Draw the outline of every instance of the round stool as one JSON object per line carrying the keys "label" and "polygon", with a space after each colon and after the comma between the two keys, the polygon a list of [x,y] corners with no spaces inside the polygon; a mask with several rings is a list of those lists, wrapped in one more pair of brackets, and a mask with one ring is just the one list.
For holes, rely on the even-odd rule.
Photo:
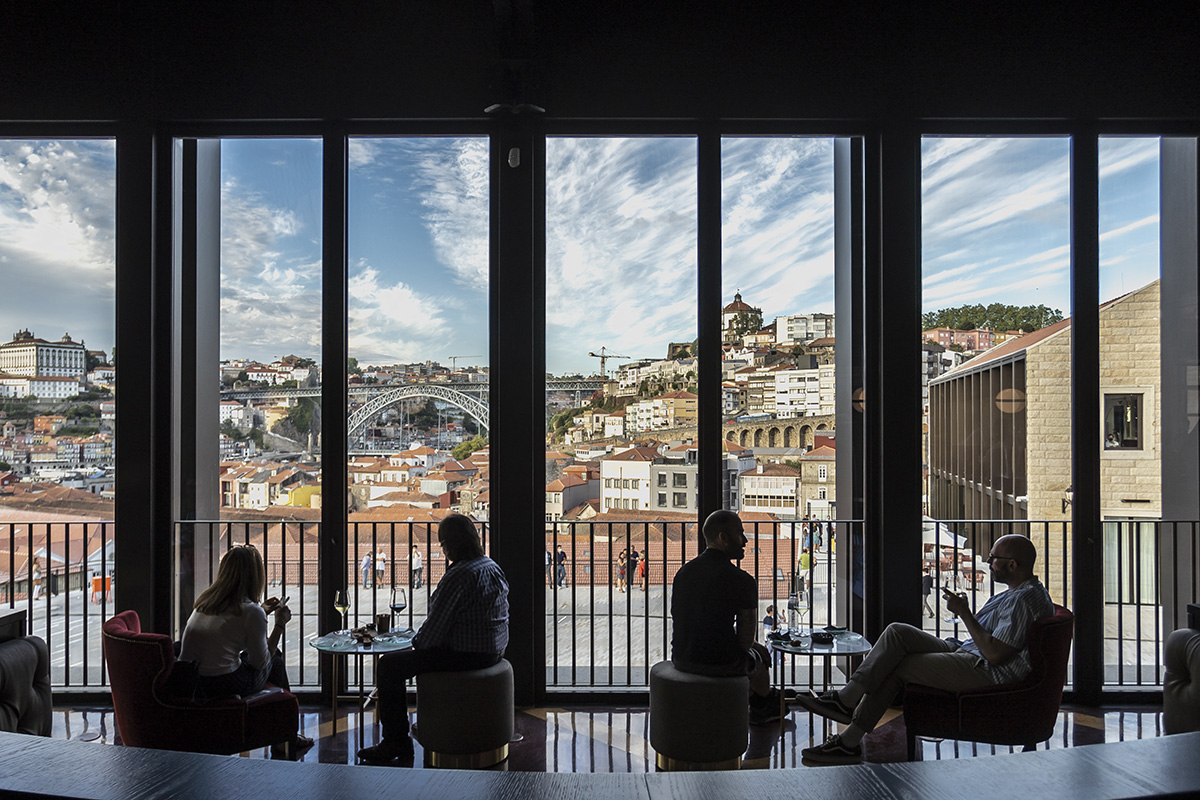
{"label": "round stool", "polygon": [[514,728],[514,688],[512,666],[502,658],[498,663],[485,669],[426,673],[417,676],[417,738],[427,753],[431,766],[462,769],[490,767],[506,759]]}
{"label": "round stool", "polygon": [[741,758],[746,749],[749,730],[748,696],[750,684],[745,676],[711,677],[682,672],[670,660],[654,664],[650,674],[650,742],[656,753],[656,763],[660,770],[712,770],[740,768]]}

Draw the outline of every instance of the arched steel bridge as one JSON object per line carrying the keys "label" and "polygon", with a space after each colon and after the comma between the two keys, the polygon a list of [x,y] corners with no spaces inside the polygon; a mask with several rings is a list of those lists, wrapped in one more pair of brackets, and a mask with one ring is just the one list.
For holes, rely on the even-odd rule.
{"label": "arched steel bridge", "polygon": [[[348,394],[353,397],[372,396],[407,387],[451,387],[465,394],[478,395],[486,400],[490,382],[434,383],[418,382],[420,383],[362,385],[349,387]],[[291,397],[319,397],[322,392],[321,387],[293,388],[266,387],[262,388],[221,390],[221,399],[226,400],[284,399]],[[603,387],[604,382],[598,378],[587,379],[552,379],[545,382],[547,394],[564,391],[593,393]]]}
{"label": "arched steel bridge", "polygon": [[353,440],[364,430],[369,422],[386,409],[405,400],[420,397],[425,397],[449,403],[461,409],[474,419],[481,429],[486,430],[490,429],[490,413],[486,391],[480,398],[462,391],[452,385],[440,384],[409,384],[374,396],[365,404],[350,414],[348,421],[348,437]]}
{"label": "arched steel bridge", "polygon": [[[485,430],[490,429],[489,382],[453,383],[421,383],[393,384],[349,387],[348,394],[357,399],[368,398],[363,405],[351,413],[348,420],[348,436],[351,440],[361,434],[371,420],[388,408],[409,399],[424,397],[448,403],[462,409]],[[222,400],[282,399],[305,397],[319,397],[322,392],[321,387],[286,388],[264,388],[221,391]],[[561,392],[592,393],[602,388],[604,382],[599,379],[546,380],[546,393]]]}

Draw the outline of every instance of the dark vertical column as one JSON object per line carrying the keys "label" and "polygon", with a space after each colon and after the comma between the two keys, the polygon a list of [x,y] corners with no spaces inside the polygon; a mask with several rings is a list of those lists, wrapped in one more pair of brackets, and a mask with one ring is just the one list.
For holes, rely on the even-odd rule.
{"label": "dark vertical column", "polygon": [[544,697],[546,632],[543,531],[544,527],[545,380],[544,137],[527,118],[512,117],[501,120],[492,141],[491,207],[490,340],[490,447],[492,456],[490,521],[492,557],[503,567],[510,583],[510,641],[506,655],[514,670],[516,704],[536,704]]}
{"label": "dark vertical column", "polygon": [[920,138],[917,131],[901,124],[884,129],[880,146],[880,260],[868,260],[868,325],[867,362],[868,487],[871,491],[867,501],[866,540],[868,569],[866,627],[868,638],[876,637],[890,621],[920,624],[919,584],[921,561],[921,416],[920,355]]}
{"label": "dark vertical column", "polygon": [[116,143],[116,344],[122,389],[117,411],[114,442],[116,473],[119,484],[115,502],[115,555],[118,572],[114,584],[117,610],[136,610],[145,629],[166,632],[171,628],[171,604],[170,519],[160,518],[164,508],[158,493],[167,491],[155,483],[168,465],[155,463],[156,445],[161,443],[162,426],[169,423],[168,408],[156,403],[155,356],[157,344],[153,338],[156,307],[155,300],[155,126],[151,120],[131,119],[121,124]]}
{"label": "dark vertical column", "polygon": [[[698,514],[701,523],[711,513],[725,506],[722,488],[723,453],[721,443],[722,433],[721,356],[722,256],[721,221],[721,136],[711,127],[698,137],[698,185],[697,189],[698,231],[697,251],[698,269],[697,315],[699,358],[697,366],[698,378],[698,479],[699,491]],[[704,549],[703,536],[697,531],[699,551]]]}
{"label": "dark vertical column", "polygon": [[[322,502],[319,546],[318,601],[318,619],[321,632],[340,628],[341,620],[332,605],[334,591],[346,588],[347,494],[347,296],[346,235],[347,213],[347,143],[344,125],[331,122],[323,135],[322,286],[321,442]],[[331,658],[323,654],[321,661],[322,693],[328,700],[340,687],[331,687]]]}
{"label": "dark vertical column", "polygon": [[[1094,127],[1075,131],[1071,146],[1071,250],[1072,314],[1071,332],[1072,484],[1075,496],[1072,504],[1073,590],[1075,610],[1103,610],[1103,539],[1100,518],[1100,462],[1099,339],[1098,138]],[[1074,649],[1074,685],[1076,701],[1093,705],[1100,701],[1104,666],[1104,621],[1101,613],[1076,614]]]}
{"label": "dark vertical column", "polygon": [[[1160,369],[1162,510],[1163,520],[1200,520],[1200,331],[1198,319],[1200,217],[1200,156],[1195,138],[1164,138],[1161,143],[1160,181],[1161,255],[1162,272],[1160,290],[1161,362]],[[1186,625],[1186,603],[1195,593],[1192,570],[1177,568],[1178,581],[1162,579],[1160,594],[1167,630]],[[1196,563],[1190,527],[1179,525],[1179,535],[1167,524],[1160,542],[1161,563],[1181,565]],[[1151,409],[1145,409],[1144,419],[1151,419]]]}
{"label": "dark vertical column", "polygon": [[[865,330],[864,307],[865,272],[864,210],[864,139],[856,137],[836,139],[834,144],[835,310],[836,407],[837,433],[836,464],[836,518],[840,520],[861,520],[864,514],[865,486],[865,417],[861,401],[864,373]],[[860,527],[840,526],[836,568],[838,585],[854,587],[854,573],[862,571],[861,548],[852,546],[856,538],[861,546]],[[839,593],[839,606],[835,611],[835,624],[861,626],[861,598],[852,591]],[[856,605],[859,609],[858,620],[852,612]],[[863,586],[860,573],[858,587]]]}
{"label": "dark vertical column", "polygon": [[[174,246],[168,257],[173,266],[174,302],[172,351],[176,354],[169,366],[174,402],[172,494],[174,520],[215,520],[218,514],[219,384],[213,371],[219,361],[220,221],[220,140],[191,140],[165,144],[161,150],[171,155],[178,150],[178,164],[164,165],[177,180],[171,192],[176,208],[169,223]],[[197,593],[205,588],[214,543],[205,527],[198,538],[193,525],[180,525],[178,548],[174,557],[174,570],[178,578],[177,630],[182,631]]]}

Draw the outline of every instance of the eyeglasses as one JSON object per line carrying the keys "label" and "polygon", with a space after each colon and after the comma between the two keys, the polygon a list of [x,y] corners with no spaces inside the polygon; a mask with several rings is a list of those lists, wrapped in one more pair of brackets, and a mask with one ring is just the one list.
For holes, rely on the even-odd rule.
{"label": "eyeglasses", "polygon": [[990,565],[994,560],[1001,559],[1017,561],[1013,557],[1008,557],[989,555],[985,561]]}

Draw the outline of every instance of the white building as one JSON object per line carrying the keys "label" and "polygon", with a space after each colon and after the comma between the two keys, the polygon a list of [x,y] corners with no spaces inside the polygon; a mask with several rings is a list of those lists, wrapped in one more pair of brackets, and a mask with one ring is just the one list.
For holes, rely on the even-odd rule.
{"label": "white building", "polygon": [[77,382],[86,376],[86,349],[83,343],[73,341],[66,332],[59,342],[50,342],[36,337],[28,330],[14,332],[12,341],[0,346],[0,371],[16,376],[39,377],[61,377],[74,378]]}
{"label": "white building", "polygon": [[775,325],[776,343],[782,345],[794,345],[820,338],[834,336],[834,315],[825,313],[804,314],[781,316],[776,317]]}
{"label": "white building", "polygon": [[801,498],[800,487],[801,475],[799,470],[783,464],[771,463],[766,465],[760,464],[738,476],[739,492],[741,499],[741,511],[770,513],[782,518],[799,518],[802,514],[800,503]]}
{"label": "white building", "polygon": [[32,395],[42,399],[66,399],[77,395],[82,391],[79,377],[54,376],[32,377],[0,372],[0,396],[17,397],[26,397]]}
{"label": "white building", "polygon": [[612,509],[649,510],[651,498],[651,465],[663,462],[658,453],[654,448],[636,447],[624,451],[600,462],[601,488],[601,511],[606,512]]}

